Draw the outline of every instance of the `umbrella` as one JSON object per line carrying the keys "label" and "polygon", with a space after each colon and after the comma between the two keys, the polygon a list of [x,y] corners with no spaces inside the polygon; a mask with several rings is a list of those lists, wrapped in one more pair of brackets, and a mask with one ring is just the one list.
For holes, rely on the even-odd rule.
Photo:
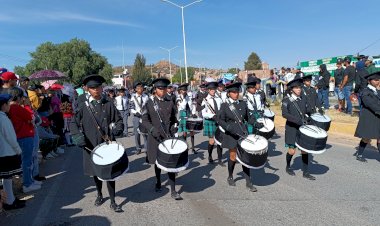
{"label": "umbrella", "polygon": [[53,84],[50,88],[50,90],[60,90],[64,88],[62,85],[58,84]]}
{"label": "umbrella", "polygon": [[66,77],[66,75],[61,72],[53,70],[41,70],[43,71],[39,71],[33,74],[29,77],[32,80],[52,80],[65,79]]}
{"label": "umbrella", "polygon": [[44,86],[46,90],[50,88],[50,86],[57,82],[57,80],[50,80],[43,82],[40,84]]}

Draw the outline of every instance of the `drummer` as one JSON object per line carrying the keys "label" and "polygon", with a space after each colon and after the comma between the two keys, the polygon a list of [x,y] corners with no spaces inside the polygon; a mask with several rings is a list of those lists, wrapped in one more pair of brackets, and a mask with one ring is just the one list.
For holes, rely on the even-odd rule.
{"label": "drummer", "polygon": [[[262,117],[262,112],[259,112],[258,109],[255,96],[256,92],[256,82],[255,80],[245,84],[245,85],[247,88],[247,92],[243,99],[246,103],[249,110],[249,115],[253,117],[257,120],[257,119]],[[256,122],[256,124],[254,125],[248,124],[247,126],[248,134],[254,134],[255,130],[254,132],[255,127],[259,127],[262,128],[264,124]]]}
{"label": "drummer", "polygon": [[[157,167],[156,163],[158,148],[159,143],[168,138],[174,136],[178,129],[176,126],[177,122],[175,111],[175,106],[173,102],[165,97],[167,91],[167,87],[170,83],[169,79],[163,78],[156,78],[152,83],[154,91],[154,95],[149,99],[146,105],[147,113],[142,116],[142,123],[145,128],[149,128],[148,135],[148,159],[148,163],[156,165],[154,166],[156,179],[155,191],[159,193],[162,192],[161,183],[161,169]],[[180,200],[182,199],[178,192],[175,189],[175,173],[168,172],[169,183],[171,188],[171,197],[176,200]]]}
{"label": "drummer", "polygon": [[[133,129],[135,138],[136,154],[141,154],[141,149],[142,149],[140,133],[138,131],[139,127],[140,127],[142,115],[146,113],[146,104],[148,100],[149,97],[145,94],[143,93],[144,89],[144,87],[142,83],[138,81],[134,83],[134,88],[135,92],[131,97],[131,101],[132,105],[131,112],[133,115]],[[146,134],[142,134],[144,141],[144,148],[146,151],[147,140],[147,136]]]}
{"label": "drummer", "polygon": [[256,83],[256,93],[254,95],[256,100],[258,111],[259,111],[263,112],[265,107],[269,107],[269,104],[267,103],[265,91],[261,89],[261,79],[256,77],[253,81],[257,82]]}
{"label": "drummer", "polygon": [[200,90],[196,93],[195,99],[196,107],[196,112],[199,112],[199,115],[202,119],[201,110],[202,112],[202,107],[201,105],[204,99],[207,97],[208,93],[206,88],[206,84],[204,83],[203,83],[199,86]]}
{"label": "drummer", "polygon": [[[114,103],[104,96],[102,96],[102,84],[106,81],[101,75],[91,75],[84,78],[83,83],[90,94],[88,98],[85,100],[93,110],[95,112],[91,115],[90,109],[83,104],[79,106],[75,115],[74,120],[71,121],[70,130],[74,134],[79,134],[79,131],[83,131],[84,138],[77,143],[80,147],[92,150],[98,145],[106,141],[105,139],[114,140],[114,137],[119,136],[123,133],[123,121],[121,116]],[[102,182],[95,174],[93,168],[91,157],[91,152],[87,150],[83,150],[84,175],[93,176],[97,192],[97,197],[95,201],[95,206],[101,206],[105,201],[102,194]],[[110,197],[111,202],[110,207],[114,212],[122,212],[122,207],[115,202],[115,181],[106,181],[107,187]],[[94,116],[96,121],[101,123],[99,128],[91,119],[92,115]],[[111,123],[116,124],[111,131],[110,127]],[[102,133],[106,135],[102,138]]]}
{"label": "drummer", "polygon": [[[208,96],[203,100],[202,105],[203,108],[202,113],[204,119],[203,122],[203,135],[209,137],[208,152],[209,155],[208,160],[211,165],[214,161],[212,157],[212,154],[215,142],[214,138],[216,129],[218,125],[217,121],[217,114],[220,110],[220,107],[222,103],[222,100],[216,96],[216,90],[218,86],[218,82],[209,82],[206,86],[208,90]],[[226,167],[222,161],[222,147],[219,145],[217,145],[218,164],[223,167]]]}
{"label": "drummer", "polygon": [[218,89],[217,87],[216,93],[215,95],[221,99],[222,103],[224,103],[226,101],[227,97],[227,92],[225,90],[225,83],[224,85],[223,80],[219,80],[218,85]]}
{"label": "drummer", "polygon": [[321,104],[318,98],[318,95],[316,91],[312,86],[311,88],[312,74],[308,74],[310,75],[305,75],[302,77],[303,81],[302,92],[302,99],[303,97],[306,101],[310,109],[312,114],[317,112],[321,114],[324,114],[324,112],[321,106]]}
{"label": "drummer", "polygon": [[179,127],[178,132],[182,132],[183,133],[183,137],[186,141],[187,137],[187,133],[189,132],[190,133],[191,141],[192,152],[197,155],[197,151],[195,151],[194,144],[194,139],[195,141],[194,135],[195,135],[194,131],[188,131],[186,127],[186,124],[187,118],[191,117],[194,118],[199,118],[196,114],[196,110],[193,104],[192,103],[192,99],[187,94],[187,90],[189,85],[190,84],[186,83],[181,85],[177,88],[178,92],[177,102],[177,106],[179,118]]}
{"label": "drummer", "polygon": [[371,139],[377,139],[377,148],[380,153],[380,91],[378,88],[380,85],[380,72],[376,72],[365,76],[369,83],[366,88],[364,88],[361,94],[362,103],[363,107],[361,111],[358,124],[356,129],[355,136],[361,138],[361,140],[359,144],[359,148],[356,154],[356,159],[362,162],[366,162],[366,160],[363,156],[364,149],[365,149],[368,143],[370,143]]}
{"label": "drummer", "polygon": [[[286,172],[292,176],[296,176],[293,170],[290,166],[291,160],[296,151],[296,136],[300,126],[307,124],[309,120],[306,114],[310,114],[310,110],[307,105],[305,98],[302,98],[302,90],[303,82],[301,76],[296,76],[294,80],[290,81],[287,86],[287,94],[284,98],[282,104],[282,116],[286,119],[285,134],[285,146],[288,150],[286,157]],[[311,175],[308,171],[308,167],[309,161],[307,152],[301,151],[302,160],[303,164],[303,177],[310,180],[315,180],[315,177]]]}
{"label": "drummer", "polygon": [[[238,100],[241,83],[232,83],[226,87],[228,97],[225,103],[222,103],[221,108],[218,114],[218,122],[221,127],[226,131],[223,138],[222,147],[229,149],[228,172],[228,176],[227,181],[230,186],[236,186],[235,182],[233,178],[233,173],[236,162],[237,148],[238,144],[238,140],[247,136],[248,134],[245,124],[247,122],[251,124],[255,124],[255,118],[249,115],[247,106],[245,102]],[[251,181],[250,174],[250,169],[242,164],[243,174],[246,181],[246,187],[252,192],[256,192],[257,190],[253,185]]]}

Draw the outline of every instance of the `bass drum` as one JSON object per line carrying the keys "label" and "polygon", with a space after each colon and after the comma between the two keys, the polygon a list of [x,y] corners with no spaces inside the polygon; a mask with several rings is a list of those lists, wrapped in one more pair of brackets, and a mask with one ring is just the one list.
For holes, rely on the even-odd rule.
{"label": "bass drum", "polygon": [[201,118],[187,118],[186,121],[186,129],[189,131],[202,131],[203,129],[203,119]]}
{"label": "bass drum", "polygon": [[114,181],[120,178],[124,174],[128,172],[129,168],[129,161],[123,145],[115,141],[106,143],[106,142],[99,145],[94,148],[93,153],[91,153],[91,158],[93,165],[94,174],[101,180],[106,181]]}
{"label": "bass drum", "polygon": [[158,145],[159,152],[158,150],[156,162],[157,167],[167,172],[180,172],[184,170],[188,167],[189,163],[188,154],[188,147],[187,143],[183,140],[178,138],[171,138],[165,140]]}
{"label": "bass drum", "polygon": [[311,119],[314,125],[326,131],[328,131],[330,127],[331,123],[331,118],[329,116],[318,113],[315,113],[311,115]]}
{"label": "bass drum", "polygon": [[299,130],[296,136],[296,145],[299,149],[308,153],[317,154],[321,154],[325,152],[326,150],[326,145],[328,136],[326,131],[316,126],[310,125],[304,125],[299,128]]}
{"label": "bass drum", "polygon": [[265,107],[264,112],[263,114],[265,118],[268,118],[272,120],[273,121],[274,121],[275,115],[275,114],[271,109],[267,108],[266,109]]}
{"label": "bass drum", "polygon": [[223,139],[225,131],[222,127],[219,126],[216,130],[215,132],[214,139],[214,140],[217,145],[221,146],[223,142]]}
{"label": "bass drum", "polygon": [[268,154],[267,149],[268,151],[268,141],[264,137],[256,135],[249,135],[245,138],[241,138],[238,143],[237,156],[237,161],[238,161],[243,165],[249,168],[255,169],[259,169],[264,167],[267,161]]}

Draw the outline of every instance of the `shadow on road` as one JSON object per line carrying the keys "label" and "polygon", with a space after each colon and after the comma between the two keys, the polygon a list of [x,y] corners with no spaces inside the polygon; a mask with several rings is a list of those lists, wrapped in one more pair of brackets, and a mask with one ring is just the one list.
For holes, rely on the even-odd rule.
{"label": "shadow on road", "polygon": [[[327,173],[329,171],[329,167],[325,166],[314,160],[314,156],[310,154],[309,155],[309,171],[311,174],[315,174],[320,175]],[[302,169],[302,160],[301,155],[300,155],[295,158],[294,159],[292,167],[294,170],[298,170]]]}

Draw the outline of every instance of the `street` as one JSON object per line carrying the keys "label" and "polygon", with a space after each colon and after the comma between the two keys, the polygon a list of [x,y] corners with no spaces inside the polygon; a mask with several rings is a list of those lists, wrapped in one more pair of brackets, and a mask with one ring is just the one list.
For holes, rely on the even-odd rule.
{"label": "street", "polygon": [[[83,175],[81,150],[75,147],[66,149],[66,153],[61,157],[47,161],[41,167],[42,173],[48,177],[41,191],[36,192],[34,197],[28,201],[26,208],[8,213],[0,216],[0,225],[153,225],[378,225],[380,208],[380,154],[372,148],[365,151],[368,163],[357,162],[353,156],[356,146],[330,138],[327,152],[321,155],[313,156],[310,168],[310,173],[316,176],[317,181],[308,181],[302,177],[300,153],[293,158],[293,166],[296,170],[296,177],[291,177],[285,173],[285,152],[283,134],[280,127],[278,134],[281,135],[270,142],[268,163],[264,169],[251,171],[253,182],[259,192],[251,193],[246,189],[240,164],[235,167],[236,187],[229,187],[226,182],[227,174],[227,167],[223,168],[217,165],[209,165],[207,159],[207,139],[200,134],[196,134],[196,146],[201,151],[196,155],[190,154],[191,163],[186,171],[179,173],[177,180],[177,189],[184,200],[176,201],[171,198],[166,174],[163,174],[164,191],[160,194],[154,192],[155,177],[153,167],[145,164],[145,154],[134,155],[134,140],[132,136],[120,140],[127,149],[130,161],[130,172],[116,182],[117,197],[116,201],[123,204],[123,213],[117,214],[109,209],[109,199],[100,207],[95,207],[93,203],[96,197],[96,190],[92,179]],[[104,183],[103,195],[108,198],[108,192]],[[223,157],[227,157],[225,148]],[[217,152],[214,148],[214,159]]]}

